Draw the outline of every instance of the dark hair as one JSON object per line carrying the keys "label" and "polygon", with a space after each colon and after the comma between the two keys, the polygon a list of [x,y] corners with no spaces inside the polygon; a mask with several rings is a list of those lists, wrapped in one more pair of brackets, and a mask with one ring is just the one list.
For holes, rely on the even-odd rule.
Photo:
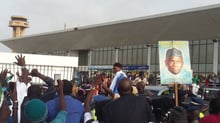
{"label": "dark hair", "polygon": [[220,97],[219,97],[212,99],[210,102],[209,106],[209,110],[210,114],[220,114]]}
{"label": "dark hair", "polygon": [[113,67],[114,66],[115,67],[119,67],[121,70],[123,68],[122,64],[118,63],[114,63]]}
{"label": "dark hair", "polygon": [[31,85],[28,89],[27,96],[30,98],[40,98],[41,94],[41,89],[39,85]]}
{"label": "dark hair", "polygon": [[171,112],[169,116],[169,123],[187,123],[187,113],[185,109],[183,107],[179,106],[177,107],[175,107]]}
{"label": "dark hair", "polygon": [[70,81],[66,80],[62,80],[63,82],[63,91],[64,95],[71,95],[72,93],[72,83]]}

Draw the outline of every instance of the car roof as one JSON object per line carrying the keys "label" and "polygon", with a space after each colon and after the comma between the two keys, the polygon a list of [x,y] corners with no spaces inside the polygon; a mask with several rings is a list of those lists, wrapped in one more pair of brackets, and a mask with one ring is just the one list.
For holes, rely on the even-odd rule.
{"label": "car roof", "polygon": [[148,90],[152,90],[159,91],[165,89],[170,89],[166,86],[145,86],[145,89]]}
{"label": "car roof", "polygon": [[208,87],[204,88],[204,90],[213,90],[220,91],[220,87]]}

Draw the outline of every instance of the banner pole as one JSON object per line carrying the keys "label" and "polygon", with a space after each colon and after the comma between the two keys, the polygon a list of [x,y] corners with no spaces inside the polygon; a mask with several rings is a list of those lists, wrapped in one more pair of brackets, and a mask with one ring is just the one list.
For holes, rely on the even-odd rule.
{"label": "banner pole", "polygon": [[176,81],[174,84],[175,88],[174,86],[175,90],[175,102],[176,106],[179,106],[178,97],[178,83]]}

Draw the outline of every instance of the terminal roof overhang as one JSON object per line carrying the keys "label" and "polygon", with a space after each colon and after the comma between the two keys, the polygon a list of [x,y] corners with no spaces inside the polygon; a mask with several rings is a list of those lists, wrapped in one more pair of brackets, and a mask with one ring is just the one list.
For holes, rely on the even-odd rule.
{"label": "terminal roof overhang", "polygon": [[10,48],[15,52],[35,53],[42,52],[58,51],[81,50],[87,50],[95,48],[108,47],[115,47],[123,45],[143,44],[147,44],[156,43],[160,40],[197,40],[220,39],[220,4],[216,4],[218,5],[213,5],[202,7],[190,9],[150,16],[108,23],[77,28],[54,32],[35,35],[27,36],[20,38],[15,38],[4,40],[3,39],[2,43]]}

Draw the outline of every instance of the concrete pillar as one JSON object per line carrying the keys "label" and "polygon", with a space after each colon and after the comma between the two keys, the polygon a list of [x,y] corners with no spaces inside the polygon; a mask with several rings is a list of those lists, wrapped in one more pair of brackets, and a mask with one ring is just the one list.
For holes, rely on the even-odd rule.
{"label": "concrete pillar", "polygon": [[119,48],[115,48],[115,62],[119,62],[118,58]]}
{"label": "concrete pillar", "polygon": [[91,77],[91,69],[90,71],[89,66],[93,65],[92,64],[92,51],[91,49],[88,53],[88,65],[89,77]]}
{"label": "concrete pillar", "polygon": [[213,53],[213,74],[214,72],[217,76],[218,72],[218,49],[219,45],[218,41],[220,40],[213,40],[214,44]]}
{"label": "concrete pillar", "polygon": [[151,70],[150,72],[151,66],[151,46],[153,45],[147,45],[147,51],[148,55],[147,60],[147,64],[149,67],[148,71],[150,75]]}

